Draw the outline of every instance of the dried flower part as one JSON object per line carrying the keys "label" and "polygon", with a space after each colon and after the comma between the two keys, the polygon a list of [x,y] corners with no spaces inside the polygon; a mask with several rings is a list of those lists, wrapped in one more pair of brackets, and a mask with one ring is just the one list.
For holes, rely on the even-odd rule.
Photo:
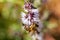
{"label": "dried flower part", "polygon": [[30,9],[31,9],[31,5],[32,6],[30,2],[26,2],[25,4],[25,8]]}

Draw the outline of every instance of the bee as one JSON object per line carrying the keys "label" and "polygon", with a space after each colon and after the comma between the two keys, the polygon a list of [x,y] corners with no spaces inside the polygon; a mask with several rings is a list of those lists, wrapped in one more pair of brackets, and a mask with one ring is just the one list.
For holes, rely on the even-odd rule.
{"label": "bee", "polygon": [[28,27],[28,26],[23,27],[26,28],[24,29],[33,34],[34,33],[37,31],[37,24],[33,23]]}

